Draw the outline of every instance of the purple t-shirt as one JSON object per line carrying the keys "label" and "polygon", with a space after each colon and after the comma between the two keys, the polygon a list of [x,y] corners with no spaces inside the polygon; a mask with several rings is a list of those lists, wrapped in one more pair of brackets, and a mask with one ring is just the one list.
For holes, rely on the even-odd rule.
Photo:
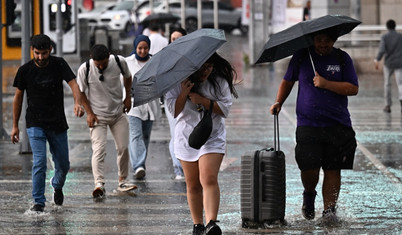
{"label": "purple t-shirt", "polygon": [[[315,87],[313,83],[314,73],[307,50],[305,49],[295,53],[290,62],[286,73],[284,79],[288,81],[299,81],[298,95],[296,108],[297,120],[297,126],[325,127],[339,125],[352,126],[348,107],[348,100],[347,96],[340,95],[328,90]],[[313,48],[310,48],[311,55],[314,62],[315,68],[320,75],[328,80],[335,81],[343,81],[352,83],[358,87],[358,79],[350,56],[345,52],[334,48],[330,55],[321,56],[316,53]]]}

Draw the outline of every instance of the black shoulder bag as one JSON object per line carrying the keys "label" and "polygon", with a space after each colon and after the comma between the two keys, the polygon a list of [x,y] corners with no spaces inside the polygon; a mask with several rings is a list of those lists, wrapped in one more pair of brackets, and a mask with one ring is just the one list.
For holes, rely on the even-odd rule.
{"label": "black shoulder bag", "polygon": [[194,128],[189,137],[189,146],[195,149],[199,149],[205,144],[209,137],[212,131],[213,124],[211,116],[214,102],[211,99],[209,110],[204,110],[204,115],[200,121]]}

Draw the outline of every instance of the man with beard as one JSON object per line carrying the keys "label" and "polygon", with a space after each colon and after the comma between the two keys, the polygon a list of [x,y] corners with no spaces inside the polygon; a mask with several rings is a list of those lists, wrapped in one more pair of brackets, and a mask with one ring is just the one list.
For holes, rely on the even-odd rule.
{"label": "man with beard", "polygon": [[50,55],[52,50],[51,41],[47,35],[41,34],[32,37],[31,42],[31,49],[34,58],[19,68],[14,81],[13,85],[16,89],[13,104],[13,126],[11,134],[11,142],[15,143],[19,142],[19,129],[18,124],[21,113],[24,93],[26,90],[28,105],[26,112],[26,122],[27,132],[33,155],[32,178],[32,195],[34,200],[34,204],[30,210],[34,212],[43,212],[46,200],[45,195],[45,185],[47,165],[46,146],[46,141],[48,142],[54,163],[54,175],[49,182],[54,189],[53,200],[56,205],[62,205],[64,198],[62,190],[66,179],[66,176],[70,168],[67,132],[68,127],[64,109],[64,104],[63,81],[66,81],[72,90],[74,101],[74,113],[77,117],[81,117],[85,113],[81,105],[81,97],[79,89],[75,79],[75,75],[69,66],[63,58],[55,57]]}

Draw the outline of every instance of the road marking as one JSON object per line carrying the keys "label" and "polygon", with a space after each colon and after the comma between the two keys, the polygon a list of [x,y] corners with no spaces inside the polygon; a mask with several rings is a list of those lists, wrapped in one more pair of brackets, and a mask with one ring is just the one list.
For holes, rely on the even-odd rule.
{"label": "road marking", "polygon": [[390,172],[386,166],[382,164],[382,162],[375,157],[370,151],[357,141],[357,146],[362,153],[372,162],[377,169],[378,169],[385,175],[389,178],[390,178],[392,182],[400,186],[401,182],[401,180],[397,177],[391,172]]}

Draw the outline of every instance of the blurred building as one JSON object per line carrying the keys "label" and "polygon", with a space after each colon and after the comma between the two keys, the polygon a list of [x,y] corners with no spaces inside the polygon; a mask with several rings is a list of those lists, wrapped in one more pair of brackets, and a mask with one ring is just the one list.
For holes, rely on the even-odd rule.
{"label": "blurred building", "polygon": [[[311,12],[312,18],[328,14],[341,14],[346,15],[360,19],[362,22],[362,24],[369,25],[384,25],[387,20],[393,18],[398,24],[402,24],[402,14],[399,13],[402,8],[402,0],[311,0]],[[300,2],[300,0],[294,0],[292,1]]]}

